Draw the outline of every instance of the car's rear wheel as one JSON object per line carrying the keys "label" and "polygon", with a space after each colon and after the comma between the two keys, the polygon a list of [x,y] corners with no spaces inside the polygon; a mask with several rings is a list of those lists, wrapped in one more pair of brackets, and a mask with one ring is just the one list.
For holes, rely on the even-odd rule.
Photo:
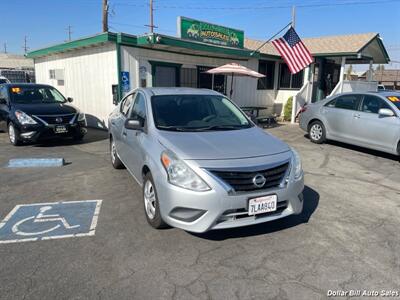
{"label": "car's rear wheel", "polygon": [[152,176],[149,171],[144,177],[143,182],[143,193],[144,209],[147,221],[154,229],[159,229],[167,227],[167,224],[163,220],[160,213],[160,208],[157,193],[154,182]]}
{"label": "car's rear wheel", "polygon": [[309,134],[310,140],[314,143],[320,144],[326,141],[326,133],[324,125],[319,121],[314,121],[309,127]]}
{"label": "car's rear wheel", "polygon": [[8,134],[11,145],[12,143],[14,146],[18,146],[21,145],[21,142],[19,138],[19,131],[15,128],[14,124],[10,122],[8,126]]}
{"label": "car's rear wheel", "polygon": [[113,139],[111,139],[110,142],[110,152],[111,160],[112,164],[115,169],[122,169],[125,167],[121,160],[119,159],[115,143]]}

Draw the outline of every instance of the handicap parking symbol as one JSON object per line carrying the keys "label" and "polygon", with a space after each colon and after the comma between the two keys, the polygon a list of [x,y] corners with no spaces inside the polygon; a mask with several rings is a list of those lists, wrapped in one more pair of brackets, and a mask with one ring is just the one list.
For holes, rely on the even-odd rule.
{"label": "handicap parking symbol", "polygon": [[72,237],[94,236],[102,200],[85,200],[83,201],[71,201],[48,203],[42,203],[17,205],[0,224],[0,243],[11,243],[42,240],[56,239]]}

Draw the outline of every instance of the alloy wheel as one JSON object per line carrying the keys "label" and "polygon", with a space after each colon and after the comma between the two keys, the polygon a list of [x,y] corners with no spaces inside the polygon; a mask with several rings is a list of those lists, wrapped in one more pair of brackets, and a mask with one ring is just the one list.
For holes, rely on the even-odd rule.
{"label": "alloy wheel", "polygon": [[154,219],[156,212],[156,197],[154,188],[152,183],[149,179],[145,182],[144,193],[144,201],[146,213],[149,219]]}
{"label": "alloy wheel", "polygon": [[113,164],[115,163],[117,153],[116,152],[116,147],[114,141],[112,141],[111,144],[111,152],[110,150],[111,155],[111,159]]}
{"label": "alloy wheel", "polygon": [[310,130],[310,135],[313,140],[317,141],[321,139],[323,134],[323,130],[321,125],[319,124],[313,124]]}
{"label": "alloy wheel", "polygon": [[9,138],[12,144],[15,144],[16,138],[16,134],[14,126],[11,123],[9,126],[9,131],[8,129],[9,134]]}

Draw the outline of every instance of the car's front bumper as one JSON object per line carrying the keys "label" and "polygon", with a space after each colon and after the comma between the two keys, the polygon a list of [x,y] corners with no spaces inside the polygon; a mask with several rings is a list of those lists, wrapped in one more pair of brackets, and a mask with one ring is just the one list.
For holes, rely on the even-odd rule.
{"label": "car's front bumper", "polygon": [[[167,180],[166,176],[158,176],[155,180],[160,206],[160,210],[163,220],[171,226],[194,232],[203,232],[214,229],[218,229],[238,227],[261,223],[285,217],[294,214],[301,214],[303,207],[303,198],[302,193],[304,186],[303,174],[297,181],[289,175],[288,181],[280,187],[259,191],[235,193],[231,193],[217,180],[203,173],[203,177],[212,189],[210,191],[202,192],[196,192],[180,188],[170,184]],[[253,216],[249,216],[247,212],[249,199],[267,195],[273,195],[277,195],[277,211]]]}
{"label": "car's front bumper", "polygon": [[[27,142],[35,142],[47,140],[49,139],[64,138],[72,137],[81,135],[85,135],[87,132],[86,126],[84,122],[79,122],[72,124],[50,125],[44,125],[40,124],[34,125],[22,125],[18,127],[19,135],[19,140]],[[56,133],[55,128],[57,126],[65,126],[67,131],[63,133]]]}

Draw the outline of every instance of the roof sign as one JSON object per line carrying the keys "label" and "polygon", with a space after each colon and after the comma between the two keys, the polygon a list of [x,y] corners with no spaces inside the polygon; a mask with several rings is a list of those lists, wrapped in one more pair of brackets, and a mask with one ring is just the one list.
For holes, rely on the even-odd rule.
{"label": "roof sign", "polygon": [[393,102],[400,102],[400,98],[396,96],[388,96],[387,99]]}
{"label": "roof sign", "polygon": [[244,31],[239,30],[209,23],[183,17],[178,17],[178,36],[183,39],[187,39],[216,45],[223,46],[238,48],[244,48]]}

